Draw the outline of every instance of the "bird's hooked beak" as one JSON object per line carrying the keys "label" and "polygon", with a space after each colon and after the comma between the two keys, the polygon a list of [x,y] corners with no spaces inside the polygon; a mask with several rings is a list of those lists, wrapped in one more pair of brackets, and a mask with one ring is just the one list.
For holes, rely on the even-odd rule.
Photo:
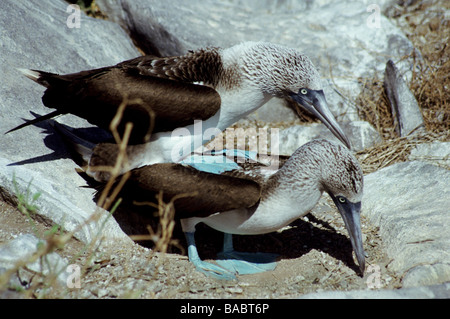
{"label": "bird's hooked beak", "polygon": [[[300,89],[298,93],[291,93],[290,96],[296,103],[315,116],[324,123],[329,130],[345,145],[350,149],[352,148],[348,139],[339,125],[333,115],[329,109],[323,90],[318,90]],[[297,108],[297,114],[299,111]]]}
{"label": "bird's hooked beak", "polygon": [[365,256],[366,254],[363,247],[362,239],[362,235],[360,223],[360,218],[361,202],[357,203],[353,203],[349,201],[342,197],[337,198],[331,194],[330,195],[338,209],[343,219],[349,235],[353,249],[357,258],[360,270],[362,275],[364,274],[365,266]]}

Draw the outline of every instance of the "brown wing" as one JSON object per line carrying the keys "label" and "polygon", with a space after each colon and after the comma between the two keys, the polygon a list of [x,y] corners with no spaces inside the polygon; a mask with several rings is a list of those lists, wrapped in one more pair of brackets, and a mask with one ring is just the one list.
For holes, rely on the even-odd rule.
{"label": "brown wing", "polygon": [[122,102],[127,103],[119,129],[119,133],[123,133],[126,122],[133,122],[131,143],[141,143],[143,137],[152,132],[168,131],[190,124],[196,119],[204,120],[215,114],[220,108],[220,95],[213,89],[208,87],[154,77],[141,75],[132,69],[114,68],[95,70],[90,74],[81,71],[78,78],[76,75],[60,76],[63,81],[48,88],[43,97],[43,101],[46,106],[58,109],[63,113],[71,113],[86,119],[92,124],[107,129]]}
{"label": "brown wing", "polygon": [[261,188],[259,184],[251,180],[202,172],[190,167],[179,164],[166,163],[142,167],[131,171],[131,175],[122,189],[121,196],[128,201],[153,201],[156,195],[159,191],[163,192],[165,202],[169,202],[173,198],[178,195],[184,195],[174,201],[177,218],[182,218],[198,216],[207,216],[214,213],[244,207],[251,207],[258,203],[260,196]]}
{"label": "brown wing", "polygon": [[[135,144],[145,142],[149,132],[171,131],[175,128],[193,124],[194,120],[205,120],[217,113],[220,108],[221,102],[219,94],[211,87],[193,84],[190,82],[201,81],[196,79],[204,74],[194,74],[192,70],[184,68],[185,63],[181,63],[179,70],[172,65],[170,71],[166,70],[167,65],[179,60],[175,58],[157,58],[149,56],[145,56],[122,62],[115,66],[79,72],[65,75],[61,75],[40,71],[32,71],[36,76],[27,76],[47,88],[42,99],[45,106],[58,110],[49,114],[21,125],[9,131],[13,131],[60,114],[70,113],[83,118],[93,124],[108,130],[110,124],[122,102],[126,102],[127,106],[123,114],[122,120],[118,126],[119,132],[122,136],[126,122],[132,122],[134,126],[130,143]],[[155,66],[152,72],[152,65],[155,60]]]}

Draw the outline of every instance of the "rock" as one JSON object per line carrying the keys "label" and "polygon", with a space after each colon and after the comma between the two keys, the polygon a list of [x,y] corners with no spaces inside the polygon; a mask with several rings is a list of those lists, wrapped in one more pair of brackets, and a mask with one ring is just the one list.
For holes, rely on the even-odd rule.
{"label": "rock", "polygon": [[439,282],[445,282],[450,280],[450,265],[447,263],[441,263],[437,262],[431,265],[429,264],[417,266],[409,270],[404,277],[402,281],[403,287],[413,287],[424,286],[432,284]]}
{"label": "rock", "polygon": [[[348,103],[357,97],[361,90],[361,80],[370,79],[384,71],[386,60],[390,58],[397,60],[401,57],[408,56],[414,49],[411,43],[401,31],[382,14],[381,9],[390,1],[379,1],[375,8],[372,1],[362,1],[349,0],[337,2],[327,1],[254,1],[248,2],[233,0],[226,1],[206,0],[193,0],[188,2],[181,0],[166,1],[148,0],[96,0],[97,5],[113,20],[121,24],[129,33],[139,35],[134,39],[142,49],[150,45],[150,52],[158,52],[163,55],[175,55],[206,46],[228,47],[243,41],[269,41],[295,48],[309,55],[319,68],[324,79],[324,90],[331,109],[340,122],[358,120],[358,113],[353,103]],[[414,61],[406,59],[398,66],[404,72],[411,69]],[[283,106],[277,103],[272,112],[278,112]],[[296,118],[295,113],[289,113],[291,120]],[[266,120],[262,111],[260,120]]]}
{"label": "rock", "polygon": [[[220,46],[227,47],[235,44],[236,37],[241,36],[242,26],[233,25],[237,19],[229,20],[229,15],[235,13],[236,6],[231,6],[224,3],[212,0],[187,2],[180,0],[176,0],[163,2],[154,0],[123,1],[107,0],[95,1],[100,9],[107,14],[110,19],[120,24],[131,35],[141,48],[149,53],[163,56],[184,54],[186,51],[209,46]],[[241,18],[247,17],[248,12],[239,14]]]}
{"label": "rock", "polygon": [[371,124],[365,121],[352,121],[354,122],[349,122],[345,124],[343,129],[346,130],[346,133],[349,137],[352,144],[353,151],[359,151],[373,146],[382,141],[382,139],[380,135]]}
{"label": "rock", "polygon": [[[96,206],[93,200],[93,189],[80,189],[83,184],[74,170],[75,164],[72,162],[66,163],[66,168],[53,165],[43,167],[41,171],[22,167],[10,166],[10,161],[0,157],[0,192],[10,194],[9,197],[14,197],[14,193],[18,191],[22,194],[28,193],[32,196],[40,192],[39,198],[34,203],[37,207],[37,212],[49,225],[56,224],[61,225],[66,231],[73,232],[75,237],[84,242],[88,243],[99,236],[114,240],[119,238],[125,240],[131,240],[123,232],[108,212],[102,210]],[[57,180],[46,178],[45,167],[49,170],[59,170],[55,173],[61,174]]]}
{"label": "rock", "polygon": [[389,100],[394,118],[394,125],[399,136],[403,137],[413,133],[418,133],[424,131],[424,122],[422,114],[417,101],[405,82],[400,73],[400,72],[392,60],[389,60],[386,65],[384,80],[384,85],[387,96]]}
{"label": "rock", "polygon": [[[17,263],[29,260],[38,250],[38,244],[45,244],[45,241],[42,241],[30,234],[24,234],[0,246],[0,274],[7,270],[15,268]],[[56,252],[45,255],[45,262],[41,262],[39,259],[25,265],[27,268],[36,273],[46,276],[52,274],[57,274],[57,279],[60,285],[66,285],[69,274],[66,271],[68,264],[66,260],[58,255]],[[16,275],[12,277],[12,284],[19,286],[23,285],[23,278],[19,279]]]}
{"label": "rock", "polygon": [[434,164],[445,167],[450,167],[450,142],[443,142],[435,141],[437,142],[429,143],[419,144],[413,149],[412,149],[408,159],[411,161],[418,160],[432,164]]}
{"label": "rock", "polygon": [[392,290],[385,289],[381,290],[365,290],[343,291],[329,291],[318,293],[312,293],[304,295],[299,299],[434,299],[445,299],[450,298],[450,282],[445,284],[411,288]]}
{"label": "rock", "polygon": [[396,164],[366,176],[363,203],[362,214],[367,217],[372,224],[378,226],[380,235],[386,247],[387,255],[393,260],[388,266],[393,272],[403,277],[403,287],[409,287],[438,284],[450,281],[450,234],[447,229],[450,224],[450,187],[450,171],[436,166],[416,161]]}
{"label": "rock", "polygon": [[[324,124],[317,123],[306,125],[299,125],[290,127],[281,131],[280,134],[279,152],[283,155],[291,155],[297,148],[313,139],[324,138],[338,142],[340,141],[329,131]],[[340,123],[340,125],[349,139],[352,145],[352,149],[355,151],[359,151],[371,146],[381,141],[381,138],[379,134],[368,122],[362,121],[353,121],[355,122]]]}
{"label": "rock", "polygon": [[[50,109],[43,106],[41,99],[44,88],[24,77],[16,68],[31,68],[61,73],[67,73],[114,64],[140,55],[125,32],[117,25],[111,22],[90,18],[80,13],[80,28],[70,28],[67,23],[71,13],[67,13],[68,4],[61,0],[46,0],[32,2],[2,1],[0,5],[0,45],[1,49],[0,62],[2,81],[0,88],[0,118],[1,124],[0,143],[1,147],[0,162],[0,177],[1,191],[11,194],[15,192],[13,181],[15,177],[20,192],[25,193],[29,183],[32,193],[42,192],[38,202],[39,213],[70,231],[77,230],[96,209],[92,189],[82,188],[86,183],[74,170],[76,166],[59,137],[48,133],[53,131],[44,131],[50,126],[46,123],[26,128],[6,135],[2,133],[23,122],[22,118],[30,118],[29,110],[42,114],[49,113]],[[93,235],[98,234],[100,227],[104,226],[105,233],[115,238],[128,238],[120,230],[116,224],[108,221],[105,225],[94,223],[77,231],[76,237],[85,242],[90,241]],[[86,122],[74,116],[63,116],[58,120],[73,127],[81,127],[91,126]]]}

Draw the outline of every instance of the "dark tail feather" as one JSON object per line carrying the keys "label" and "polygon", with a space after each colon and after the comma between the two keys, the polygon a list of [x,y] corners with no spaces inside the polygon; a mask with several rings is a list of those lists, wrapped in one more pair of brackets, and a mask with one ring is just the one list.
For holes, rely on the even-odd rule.
{"label": "dark tail feather", "polygon": [[18,130],[25,127],[42,121],[47,120],[56,116],[62,114],[59,110],[57,110],[50,113],[39,117],[32,120],[26,122],[6,132],[5,134]]}
{"label": "dark tail feather", "polygon": [[92,157],[93,149],[97,145],[89,141],[85,140],[73,132],[72,128],[69,127],[54,120],[50,121],[50,123],[55,129],[55,130],[63,139],[66,145],[76,158],[72,159],[82,168],[76,168],[77,173],[83,178],[85,179],[89,186],[81,186],[86,187],[94,188],[96,192],[95,198],[97,198],[97,193],[102,191],[105,186],[105,183],[101,183],[96,180],[86,172],[91,155]]}
{"label": "dark tail feather", "polygon": [[[37,70],[25,69],[20,69],[19,67],[18,71],[19,71],[28,78],[41,85],[47,88],[58,83],[63,82],[57,74]],[[61,111],[56,110],[50,113],[37,118],[26,122],[6,132],[5,134],[18,130],[25,127],[42,121],[47,120],[58,115],[63,114]]]}
{"label": "dark tail feather", "polygon": [[61,134],[64,139],[69,147],[76,153],[81,156],[81,157],[85,163],[89,163],[89,161],[92,155],[95,144],[80,137],[74,133],[68,128],[66,126],[59,123],[55,121],[52,121],[52,125],[56,130],[57,132]]}

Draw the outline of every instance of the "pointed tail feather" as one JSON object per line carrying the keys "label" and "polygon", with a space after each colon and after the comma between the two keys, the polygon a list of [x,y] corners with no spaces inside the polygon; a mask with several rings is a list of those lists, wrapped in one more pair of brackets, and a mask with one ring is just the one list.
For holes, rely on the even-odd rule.
{"label": "pointed tail feather", "polygon": [[28,69],[18,68],[18,72],[19,71],[28,78],[39,84],[48,88],[51,84],[53,82],[57,81],[61,81],[61,80],[58,75],[53,73],[36,70]]}
{"label": "pointed tail feather", "polygon": [[28,69],[18,68],[19,71],[28,78],[36,82],[37,82],[40,76],[41,75],[39,71]]}
{"label": "pointed tail feather", "polygon": [[62,114],[59,110],[57,110],[50,113],[39,117],[32,120],[26,122],[4,133],[7,134],[25,127],[42,121],[47,120],[56,116]]}
{"label": "pointed tail feather", "polygon": [[80,137],[74,133],[66,126],[55,121],[52,121],[52,125],[56,130],[57,132],[61,134],[64,139],[69,147],[75,152],[80,155],[83,160],[88,164],[92,155],[95,144]]}
{"label": "pointed tail feather", "polygon": [[[48,88],[51,84],[55,84],[62,81],[57,74],[42,71],[27,69],[17,68],[22,73],[28,78],[39,84],[40,84]],[[58,115],[64,114],[61,111],[57,110],[45,115],[44,115],[32,120],[26,122],[4,133],[7,134],[25,127],[42,121],[47,120]]]}

